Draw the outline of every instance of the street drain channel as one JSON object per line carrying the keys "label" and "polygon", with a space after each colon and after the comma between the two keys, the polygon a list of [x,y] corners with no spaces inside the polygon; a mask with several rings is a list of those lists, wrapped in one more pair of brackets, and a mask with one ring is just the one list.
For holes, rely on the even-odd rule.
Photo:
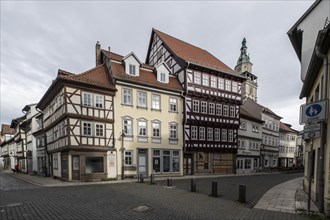
{"label": "street drain channel", "polygon": [[141,213],[144,212],[148,211],[149,209],[149,207],[145,206],[139,206],[134,208],[133,207],[132,211]]}

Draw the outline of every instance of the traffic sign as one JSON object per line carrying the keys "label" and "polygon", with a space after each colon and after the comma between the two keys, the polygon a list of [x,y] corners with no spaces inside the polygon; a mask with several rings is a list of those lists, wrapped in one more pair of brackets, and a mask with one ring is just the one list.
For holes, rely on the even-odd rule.
{"label": "traffic sign", "polygon": [[300,110],[300,124],[317,122],[321,121],[326,120],[327,116],[327,100],[321,100],[323,101],[319,101],[301,105]]}

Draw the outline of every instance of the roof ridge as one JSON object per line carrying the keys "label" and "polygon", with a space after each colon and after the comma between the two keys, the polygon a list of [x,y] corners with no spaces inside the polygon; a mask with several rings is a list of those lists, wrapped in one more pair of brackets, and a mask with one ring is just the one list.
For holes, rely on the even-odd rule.
{"label": "roof ridge", "polygon": [[105,63],[103,63],[93,68],[81,73],[77,74],[74,75],[76,76],[83,76],[95,70],[105,66]]}

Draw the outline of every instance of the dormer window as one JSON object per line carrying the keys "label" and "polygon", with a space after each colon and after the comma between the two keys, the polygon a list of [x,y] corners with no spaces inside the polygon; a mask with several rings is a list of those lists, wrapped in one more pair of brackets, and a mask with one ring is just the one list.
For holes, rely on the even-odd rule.
{"label": "dormer window", "polygon": [[134,75],[135,77],[136,73],[136,66],[131,64],[129,66],[129,73],[130,75]]}
{"label": "dormer window", "polygon": [[166,82],[166,74],[164,73],[160,73],[160,81],[164,83]]}
{"label": "dormer window", "polygon": [[157,81],[161,82],[162,83],[169,83],[169,75],[171,71],[170,70],[165,63],[162,63],[157,66],[156,65],[157,77]]}

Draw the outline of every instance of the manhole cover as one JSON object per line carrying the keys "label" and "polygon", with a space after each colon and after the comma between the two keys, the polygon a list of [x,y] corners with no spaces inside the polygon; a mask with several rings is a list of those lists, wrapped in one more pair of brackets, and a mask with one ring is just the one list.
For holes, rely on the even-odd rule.
{"label": "manhole cover", "polygon": [[137,207],[132,209],[133,211],[138,212],[145,212],[150,209],[148,208],[150,207],[144,206],[139,206]]}

